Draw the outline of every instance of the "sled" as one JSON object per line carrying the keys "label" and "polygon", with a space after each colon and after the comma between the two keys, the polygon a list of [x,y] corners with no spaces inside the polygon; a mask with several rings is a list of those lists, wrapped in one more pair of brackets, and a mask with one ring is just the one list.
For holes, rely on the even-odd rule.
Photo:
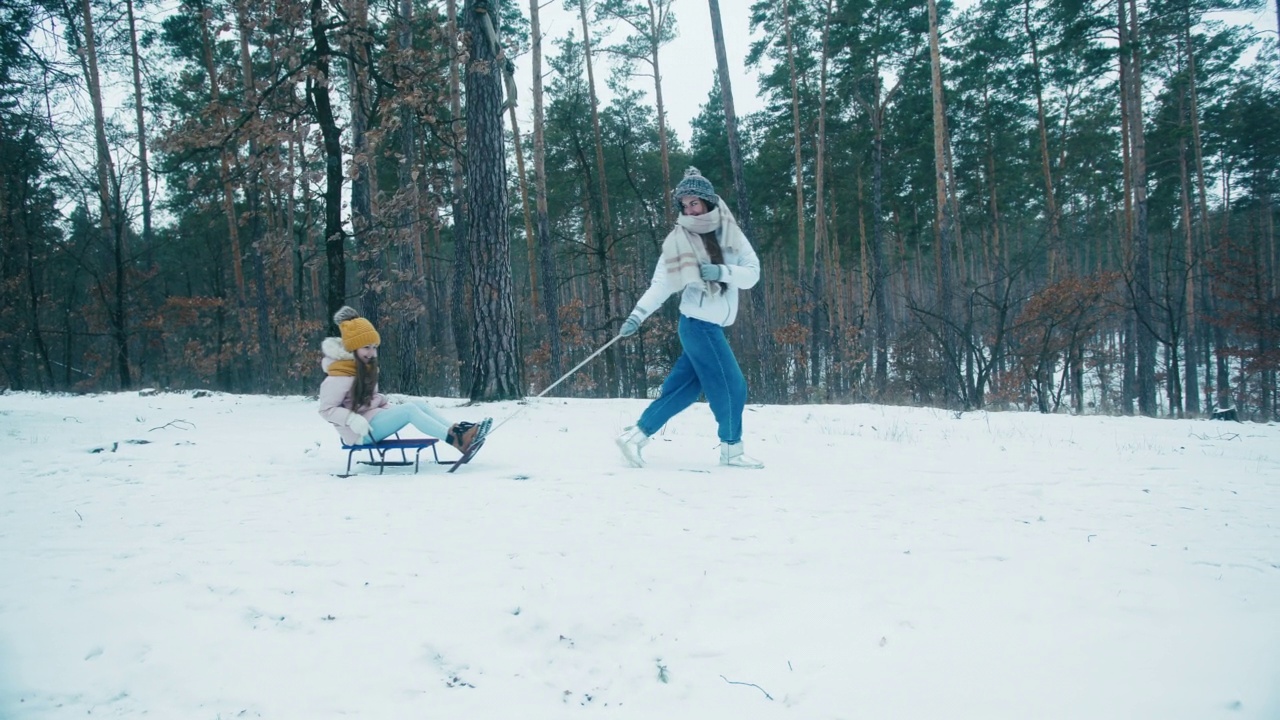
{"label": "sled", "polygon": [[[343,442],[342,447],[348,454],[346,474],[340,477],[351,477],[351,466],[355,453],[367,451],[370,459],[357,461],[357,464],[364,464],[378,467],[381,475],[387,466],[404,466],[413,465],[415,475],[418,471],[421,451],[430,447],[435,464],[452,464],[452,461],[441,462],[435,446],[439,439],[431,437],[400,438],[398,434],[378,442],[363,443],[352,445]],[[400,459],[388,459],[386,456],[388,452],[399,450]],[[409,461],[408,450],[414,450],[414,458]]]}

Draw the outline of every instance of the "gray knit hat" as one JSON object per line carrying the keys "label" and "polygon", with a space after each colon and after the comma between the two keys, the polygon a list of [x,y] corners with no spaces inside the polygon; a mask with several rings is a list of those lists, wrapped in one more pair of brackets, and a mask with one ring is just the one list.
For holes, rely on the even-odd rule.
{"label": "gray knit hat", "polygon": [[713,206],[718,206],[721,202],[712,185],[700,172],[696,167],[691,166],[686,169],[684,176],[675,189],[674,194],[675,203],[679,204],[681,198],[690,196],[699,198]]}

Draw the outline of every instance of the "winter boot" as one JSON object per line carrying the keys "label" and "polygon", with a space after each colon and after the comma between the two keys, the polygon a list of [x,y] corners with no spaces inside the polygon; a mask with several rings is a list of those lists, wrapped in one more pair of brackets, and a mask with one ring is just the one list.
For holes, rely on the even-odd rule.
{"label": "winter boot", "polygon": [[632,467],[643,468],[646,464],[641,453],[643,447],[649,442],[650,438],[638,426],[628,426],[616,439],[616,443],[627,461]]}
{"label": "winter boot", "polygon": [[764,464],[758,460],[744,454],[743,442],[733,443],[721,443],[720,448],[720,465],[734,467],[756,469],[764,468]]}
{"label": "winter boot", "polygon": [[481,426],[466,421],[456,423],[448,430],[446,441],[448,444],[464,454],[469,450],[471,445],[481,433]]}

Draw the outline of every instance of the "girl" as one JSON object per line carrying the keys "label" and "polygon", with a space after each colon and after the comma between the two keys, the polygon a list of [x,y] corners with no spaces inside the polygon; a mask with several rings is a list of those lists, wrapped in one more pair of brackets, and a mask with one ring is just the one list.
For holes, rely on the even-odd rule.
{"label": "girl", "polygon": [[464,455],[473,449],[478,450],[493,420],[486,418],[479,423],[461,422],[451,424],[437,411],[421,401],[392,405],[378,390],[378,368],[377,359],[380,336],[372,324],[351,307],[345,305],[334,314],[334,322],[340,328],[341,337],[327,337],[322,344],[322,367],[327,375],[319,389],[320,415],[336,427],[344,443],[350,445],[381,441],[409,425],[427,435],[443,439]]}
{"label": "girl", "polygon": [[742,440],[742,418],[747,392],[746,382],[723,330],[736,320],[739,290],[752,288],[760,279],[759,261],[751,245],[712,186],[695,167],[689,167],[674,193],[682,214],[665,241],[650,285],[620,329],[620,336],[630,336],[672,293],[681,292],[678,332],[683,351],[664,382],[659,396],[648,406],[634,426],[627,427],[616,441],[626,460],[634,467],[643,467],[642,447],[669,419],[705,395],[719,427],[720,465],[760,469],[764,464],[744,454]]}

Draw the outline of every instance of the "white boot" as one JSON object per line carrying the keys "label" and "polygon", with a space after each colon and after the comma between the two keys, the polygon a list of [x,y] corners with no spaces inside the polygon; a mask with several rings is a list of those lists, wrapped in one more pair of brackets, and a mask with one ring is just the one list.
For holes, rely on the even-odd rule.
{"label": "white boot", "polygon": [[734,444],[725,443],[721,443],[720,448],[720,465],[725,466],[755,469],[760,469],[765,466],[762,462],[749,456],[744,453],[742,441]]}
{"label": "white boot", "polygon": [[641,453],[643,447],[649,442],[650,438],[638,426],[628,426],[616,439],[616,443],[622,452],[629,465],[638,468],[642,468],[646,465]]}

